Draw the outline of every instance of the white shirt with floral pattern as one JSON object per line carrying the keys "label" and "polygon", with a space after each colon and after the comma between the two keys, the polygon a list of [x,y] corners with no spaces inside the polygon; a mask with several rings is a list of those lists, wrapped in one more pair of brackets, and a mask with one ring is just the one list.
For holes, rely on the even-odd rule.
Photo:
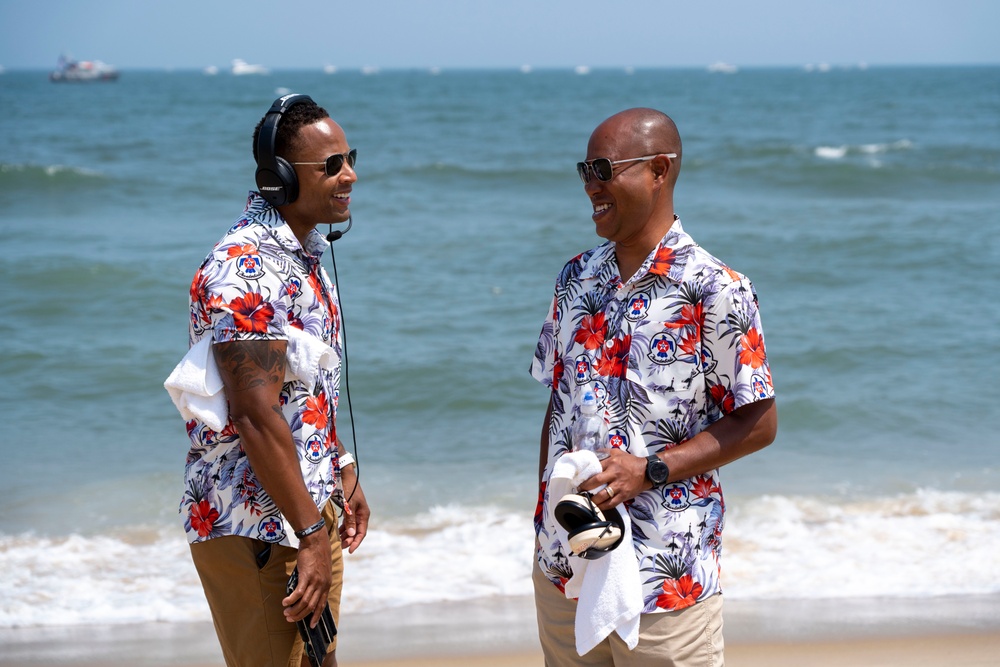
{"label": "white shirt with floral pattern", "polygon": [[[306,487],[319,509],[335,494],[339,497],[339,462],[336,444],[335,419],[339,395],[341,342],[337,291],[319,261],[329,244],[319,232],[311,230],[304,249],[280,214],[257,193],[250,192],[245,211],[214,248],[194,276],[190,291],[189,342],[192,346],[208,335],[216,342],[288,339],[288,327],[295,327],[332,346],[338,359],[334,370],[320,369],[314,387],[295,379],[286,381],[279,395],[283,414],[290,426]],[[293,532],[261,485],[241,444],[240,436],[231,421],[218,433],[196,419],[186,422],[192,445],[186,460],[185,491],[180,507],[188,539],[191,544],[222,536],[237,535],[297,547]]]}
{"label": "white shirt with floral pattern", "polygon": [[[747,278],[729,268],[697,245],[677,220],[639,270],[624,284],[620,277],[613,243],[609,242],[576,257],[565,265],[557,280],[552,307],[542,329],[531,368],[532,376],[553,390],[547,457],[535,517],[539,567],[560,590],[572,574],[568,547],[559,541],[549,508],[560,499],[547,497],[546,488],[555,461],[572,447],[568,436],[584,387],[595,389],[609,425],[609,445],[642,457],[679,445],[738,407],[774,396],[754,288]],[[680,610],[721,591],[719,562],[725,505],[718,470],[646,491],[625,504],[632,522],[633,545],[643,584],[644,613]]]}

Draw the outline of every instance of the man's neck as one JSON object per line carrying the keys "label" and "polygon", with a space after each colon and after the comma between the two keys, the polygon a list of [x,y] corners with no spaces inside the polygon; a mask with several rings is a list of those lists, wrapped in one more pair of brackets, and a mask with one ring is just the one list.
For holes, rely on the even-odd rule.
{"label": "man's neck", "polygon": [[278,210],[284,220],[294,235],[298,240],[303,249],[306,247],[306,240],[311,232],[317,225],[313,224],[309,224],[297,219],[291,212],[289,212],[287,207],[279,207]]}
{"label": "man's neck", "polygon": [[651,253],[659,244],[672,226],[674,221],[674,216],[672,212],[665,223],[651,223],[646,226],[642,235],[634,239],[615,243],[615,252],[619,270],[619,274],[623,282],[628,282],[636,273]]}

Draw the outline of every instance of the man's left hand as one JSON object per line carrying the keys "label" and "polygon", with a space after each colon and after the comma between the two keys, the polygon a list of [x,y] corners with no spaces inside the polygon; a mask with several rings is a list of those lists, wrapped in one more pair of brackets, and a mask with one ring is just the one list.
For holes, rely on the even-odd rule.
{"label": "man's left hand", "polygon": [[[364,493],[353,470],[343,475],[346,506],[343,515],[343,520],[339,529],[342,547],[352,553],[356,550],[366,535],[370,516],[370,510]],[[348,481],[348,477],[354,478]]]}
{"label": "man's left hand", "polygon": [[[582,482],[579,488],[582,491],[588,491],[606,484],[607,486],[592,497],[594,503],[603,511],[635,497],[653,486],[646,477],[646,460],[617,449],[611,449],[609,456],[601,461],[603,471]],[[614,492],[609,494],[608,489]]]}

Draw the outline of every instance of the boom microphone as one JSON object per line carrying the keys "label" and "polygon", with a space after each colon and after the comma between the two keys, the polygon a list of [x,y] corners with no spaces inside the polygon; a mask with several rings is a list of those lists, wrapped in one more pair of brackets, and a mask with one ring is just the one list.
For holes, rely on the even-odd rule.
{"label": "boom microphone", "polygon": [[327,234],[326,239],[331,244],[341,238],[345,234],[349,231],[353,223],[349,213],[348,226],[343,230],[332,230],[332,222],[331,225],[331,231]]}

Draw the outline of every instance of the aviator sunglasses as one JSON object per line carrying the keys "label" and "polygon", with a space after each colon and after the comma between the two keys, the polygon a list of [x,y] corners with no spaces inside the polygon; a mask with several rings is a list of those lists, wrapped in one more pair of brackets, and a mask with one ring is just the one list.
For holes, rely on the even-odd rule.
{"label": "aviator sunglasses", "polygon": [[672,159],[677,157],[677,153],[657,153],[657,154],[634,158],[613,161],[608,158],[597,158],[588,162],[577,162],[577,171],[584,184],[590,183],[591,173],[600,181],[607,182],[613,178],[614,174],[614,166],[620,164],[634,162],[648,161],[662,155]]}
{"label": "aviator sunglasses", "polygon": [[328,177],[333,177],[340,173],[345,162],[353,169],[356,162],[357,154],[357,149],[352,149],[347,153],[330,155],[324,162],[293,162],[294,165],[316,165],[321,164],[325,165],[325,172]]}

